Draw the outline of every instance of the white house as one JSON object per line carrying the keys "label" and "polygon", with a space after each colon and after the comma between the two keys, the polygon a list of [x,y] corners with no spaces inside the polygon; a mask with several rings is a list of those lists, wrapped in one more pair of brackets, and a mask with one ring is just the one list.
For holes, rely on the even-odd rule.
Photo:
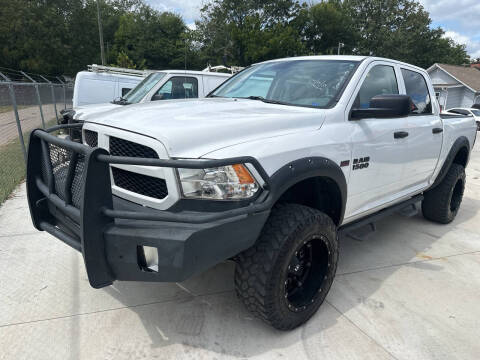
{"label": "white house", "polygon": [[443,109],[448,109],[454,107],[470,107],[475,103],[480,103],[480,70],[470,67],[434,63],[427,71],[431,77],[438,101]]}

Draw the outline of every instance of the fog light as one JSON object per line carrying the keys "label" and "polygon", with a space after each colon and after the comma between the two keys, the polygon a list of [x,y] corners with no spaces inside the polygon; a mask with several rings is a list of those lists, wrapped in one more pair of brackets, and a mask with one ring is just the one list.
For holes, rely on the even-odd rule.
{"label": "fog light", "polygon": [[139,264],[144,270],[158,272],[158,265],[159,261],[158,252],[158,248],[154,247],[146,246],[139,246]]}

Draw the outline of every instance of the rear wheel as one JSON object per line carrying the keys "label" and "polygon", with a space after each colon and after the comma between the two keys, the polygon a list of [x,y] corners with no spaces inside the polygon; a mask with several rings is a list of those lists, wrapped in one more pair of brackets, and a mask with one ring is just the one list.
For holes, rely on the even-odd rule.
{"label": "rear wheel", "polygon": [[262,319],[277,329],[284,330],[292,329],[304,323],[316,312],[328,293],[334,278],[337,266],[338,250],[336,228],[332,220],[325,214],[317,210],[297,204],[285,204],[274,208],[256,245],[240,254],[237,258],[235,277],[236,292],[247,308],[256,316]]}
{"label": "rear wheel", "polygon": [[456,217],[462,201],[465,187],[465,171],[464,167],[458,164],[452,164],[445,177],[439,185],[425,193],[423,202],[422,203],[422,210],[424,217],[432,221],[433,221],[445,224],[450,223]]}

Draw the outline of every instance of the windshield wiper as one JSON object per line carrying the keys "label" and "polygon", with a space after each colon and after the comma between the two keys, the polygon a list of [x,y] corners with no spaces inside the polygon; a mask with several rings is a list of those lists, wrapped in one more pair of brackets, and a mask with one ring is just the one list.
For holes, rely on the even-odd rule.
{"label": "windshield wiper", "polygon": [[112,101],[113,104],[122,105],[128,105],[131,103],[129,102],[125,99],[126,98],[120,97]]}
{"label": "windshield wiper", "polygon": [[260,96],[249,96],[247,97],[239,97],[243,99],[257,100],[261,101],[265,103],[275,104],[288,105],[290,104],[283,102],[275,100],[269,99],[265,99],[264,97]]}

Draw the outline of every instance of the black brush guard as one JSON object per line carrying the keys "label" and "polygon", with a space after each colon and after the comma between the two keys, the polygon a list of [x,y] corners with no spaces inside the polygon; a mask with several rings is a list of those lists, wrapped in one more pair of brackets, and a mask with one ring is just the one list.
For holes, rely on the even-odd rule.
{"label": "black brush guard", "polygon": [[[94,148],[66,139],[60,138],[49,133],[63,129],[80,129],[82,124],[56,126],[46,130],[36,129],[31,133],[28,152],[27,175],[27,193],[30,212],[35,227],[39,230],[46,231],[82,253],[90,283],[95,289],[112,284],[115,279],[110,269],[106,254],[104,235],[106,229],[112,226],[117,219],[143,220],[176,223],[201,224],[239,216],[257,213],[270,209],[273,203],[272,197],[268,195],[270,178],[257,160],[251,157],[240,157],[217,160],[171,160],[110,156],[107,150],[100,148]],[[120,164],[199,169],[231,165],[240,163],[250,163],[262,178],[264,194],[248,206],[222,212],[190,215],[163,211],[152,212],[115,210],[113,204],[110,177],[110,164]]]}

